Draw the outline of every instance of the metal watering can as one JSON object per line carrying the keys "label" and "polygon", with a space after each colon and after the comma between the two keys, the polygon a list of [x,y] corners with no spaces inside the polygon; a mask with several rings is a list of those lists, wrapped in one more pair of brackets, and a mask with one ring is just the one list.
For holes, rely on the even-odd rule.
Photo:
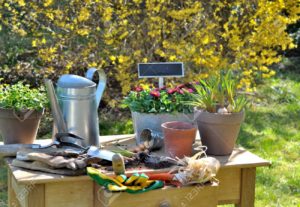
{"label": "metal watering can", "polygon": [[[88,146],[92,145],[99,146],[99,127],[98,114],[97,110],[99,106],[102,95],[106,85],[106,76],[103,70],[98,70],[95,68],[90,68],[86,73],[86,77],[69,74],[62,75],[59,79],[56,85],[56,95],[51,80],[46,80],[45,82],[50,102],[55,125],[57,128],[58,132],[68,132],[84,138],[83,140],[75,140],[71,138],[64,140],[71,143],[77,142],[75,143],[82,146]],[[99,79],[98,85],[94,82],[92,80],[95,73],[98,73]]]}

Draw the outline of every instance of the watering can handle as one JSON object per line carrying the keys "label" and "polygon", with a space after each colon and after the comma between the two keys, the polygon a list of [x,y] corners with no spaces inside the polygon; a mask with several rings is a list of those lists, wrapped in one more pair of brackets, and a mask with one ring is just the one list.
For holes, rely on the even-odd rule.
{"label": "watering can handle", "polygon": [[102,69],[90,68],[86,73],[86,78],[90,80],[92,80],[94,76],[95,73],[98,72],[99,80],[96,92],[96,100],[97,106],[99,106],[101,98],[102,98],[103,93],[106,86],[106,79],[107,81],[106,75]]}

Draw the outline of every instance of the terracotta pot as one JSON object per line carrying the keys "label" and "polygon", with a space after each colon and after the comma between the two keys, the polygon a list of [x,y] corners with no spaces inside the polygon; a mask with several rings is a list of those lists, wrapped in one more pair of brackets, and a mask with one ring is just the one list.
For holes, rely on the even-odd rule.
{"label": "terracotta pot", "polygon": [[150,113],[146,113],[132,112],[133,124],[137,144],[141,144],[140,136],[141,132],[145,129],[147,129],[147,128],[159,133],[163,133],[162,132],[161,124],[166,122],[177,121],[189,122],[193,121],[194,115],[193,113],[189,114],[181,113],[162,113],[158,114]]}
{"label": "terracotta pot", "polygon": [[207,111],[196,110],[195,114],[201,139],[203,145],[207,146],[207,150],[206,153],[210,155],[227,155],[231,154],[234,148],[240,129],[241,123],[243,122],[245,115],[243,111],[239,113],[222,114],[205,112]]}
{"label": "terracotta pot", "polygon": [[0,108],[0,132],[5,144],[32,144],[34,141],[36,137],[40,120],[43,114],[43,110],[41,111],[34,111],[36,110],[31,111],[25,110],[27,111],[17,112],[11,109],[6,109]]}
{"label": "terracotta pot", "polygon": [[177,157],[182,158],[185,156],[191,156],[192,154],[192,146],[194,142],[195,141],[197,128],[190,123],[186,122],[182,122],[176,121],[174,122],[168,122],[164,123],[161,125],[163,130],[164,138],[165,153],[169,156],[172,157]]}

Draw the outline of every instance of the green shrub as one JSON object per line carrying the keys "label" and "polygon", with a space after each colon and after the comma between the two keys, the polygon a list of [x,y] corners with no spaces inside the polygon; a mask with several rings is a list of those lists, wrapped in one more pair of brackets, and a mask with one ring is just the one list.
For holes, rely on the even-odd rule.
{"label": "green shrub", "polygon": [[207,77],[223,68],[229,68],[238,70],[242,76],[240,84],[246,89],[251,90],[256,80],[273,76],[275,72],[269,66],[281,60],[281,52],[295,47],[293,40],[286,31],[287,25],[295,23],[299,18],[299,10],[295,0],[261,0],[257,1],[239,0],[224,1],[214,0],[209,1],[205,0],[198,1],[192,0],[179,1],[151,0],[130,0],[126,1],[98,0],[68,0],[25,1],[21,0],[0,0],[0,26],[2,33],[0,40],[0,59],[1,77],[7,77],[13,73],[13,78],[22,73],[35,84],[35,78],[41,80],[45,76],[55,77],[60,74],[69,72],[82,73],[89,67],[104,68],[108,76],[109,82],[108,92],[105,97],[111,106],[115,106],[121,94],[125,95],[136,82],[143,83],[147,81],[138,79],[136,66],[137,62],[180,61],[185,62],[186,70],[186,80],[198,79]]}

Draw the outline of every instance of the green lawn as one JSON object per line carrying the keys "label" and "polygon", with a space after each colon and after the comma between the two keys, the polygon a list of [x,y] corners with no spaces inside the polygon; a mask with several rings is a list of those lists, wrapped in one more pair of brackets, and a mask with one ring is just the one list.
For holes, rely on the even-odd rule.
{"label": "green lawn", "polygon": [[[252,107],[247,110],[245,123],[242,126],[241,132],[237,143],[264,158],[273,162],[271,167],[258,168],[257,173],[256,198],[255,207],[300,207],[300,75],[294,72],[279,75],[258,88],[258,95],[255,99]],[[106,120],[101,126],[103,134],[112,133],[116,134],[121,133],[130,133],[129,126],[132,126],[131,121],[124,124],[120,122],[111,123]],[[7,199],[5,188],[5,169],[1,166],[0,173],[0,202]]]}
{"label": "green lawn", "polygon": [[262,157],[272,162],[272,167],[258,168],[257,175],[256,200],[256,206],[296,207],[300,207],[300,74],[291,73],[283,75],[279,78],[275,78],[267,82],[268,84],[263,86],[259,89],[259,93],[264,97],[259,104],[253,106],[253,108],[247,111],[245,123],[243,124],[238,142],[239,144]]}

